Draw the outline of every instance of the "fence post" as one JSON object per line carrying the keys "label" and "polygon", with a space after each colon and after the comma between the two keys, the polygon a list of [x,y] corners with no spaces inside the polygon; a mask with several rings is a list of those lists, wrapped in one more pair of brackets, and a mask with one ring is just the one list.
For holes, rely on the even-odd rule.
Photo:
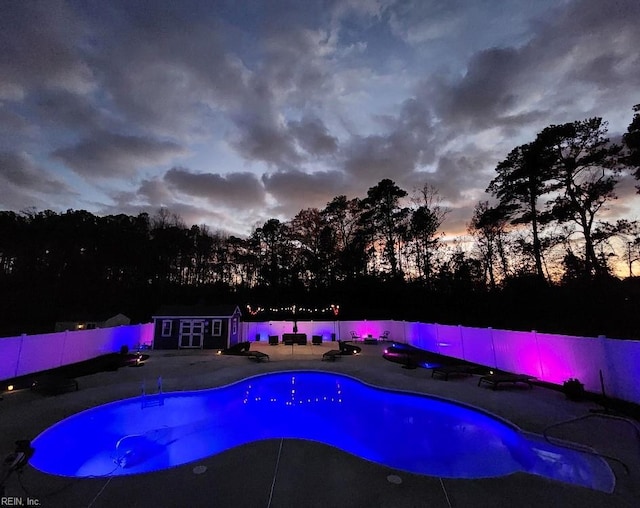
{"label": "fence post", "polygon": [[65,330],[64,333],[63,344],[60,353],[60,357],[58,366],[62,366],[63,364],[64,359],[64,355],[66,347],[68,334],[68,330]]}
{"label": "fence post", "polygon": [[601,382],[600,391],[608,390],[614,397],[618,397],[631,399],[634,397],[629,397],[625,394],[619,393],[617,380],[613,377],[613,388],[610,383],[609,386],[605,387],[605,378],[611,383],[612,379],[610,375],[612,370],[610,368],[610,360],[608,352],[608,348],[606,342],[607,337],[604,335],[599,335],[598,338],[600,340],[604,362],[604,369],[600,370],[605,372],[600,374],[603,376],[600,381]]}
{"label": "fence post", "polygon": [[491,346],[493,354],[494,360],[494,368],[498,369],[496,351],[495,352],[495,347],[492,327],[488,327],[489,332],[490,334],[491,342]]}
{"label": "fence post", "polygon": [[18,374],[21,361],[21,355],[23,344],[23,342],[26,336],[26,334],[22,333],[20,339],[20,343],[17,357],[16,361],[15,372],[14,377],[18,377]]}
{"label": "fence post", "polygon": [[536,330],[532,330],[532,332],[535,342],[538,359],[540,373],[540,377],[543,381],[545,376],[540,352],[539,347],[538,339]]}

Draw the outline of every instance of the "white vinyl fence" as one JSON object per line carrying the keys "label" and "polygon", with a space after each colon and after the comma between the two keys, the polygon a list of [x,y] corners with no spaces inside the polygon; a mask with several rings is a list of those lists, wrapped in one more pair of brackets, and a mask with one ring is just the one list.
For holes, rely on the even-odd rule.
{"label": "white vinyl fence", "polygon": [[86,360],[110,353],[119,352],[122,346],[126,345],[130,349],[135,349],[141,344],[151,344],[153,340],[153,323],[145,324],[75,331],[69,331],[47,334],[0,338],[0,380],[8,379],[61,366]]}
{"label": "white vinyl fence", "polygon": [[[528,332],[386,320],[376,321],[297,321],[298,332],[307,334],[308,340],[314,335],[321,335],[324,342],[350,339],[352,331],[361,337],[380,337],[385,331],[389,331],[389,339],[407,343],[426,350],[511,372],[528,374],[548,382],[559,384],[570,378],[578,378],[589,392],[600,392],[599,372],[602,372],[607,395],[640,404],[640,341],[611,339],[604,337],[592,338]],[[7,379],[93,358],[107,353],[118,352],[123,345],[135,350],[140,344],[151,344],[153,340],[153,323],[148,324],[7,338],[0,338],[0,380]],[[242,322],[244,340],[268,342],[268,336],[293,332],[293,321]]]}

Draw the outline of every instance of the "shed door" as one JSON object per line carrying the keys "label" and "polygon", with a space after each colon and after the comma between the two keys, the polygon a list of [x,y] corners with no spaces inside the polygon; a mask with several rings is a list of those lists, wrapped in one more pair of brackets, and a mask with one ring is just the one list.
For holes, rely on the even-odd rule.
{"label": "shed door", "polygon": [[202,348],[205,325],[205,321],[201,319],[194,320],[184,319],[180,321],[180,325],[179,348]]}

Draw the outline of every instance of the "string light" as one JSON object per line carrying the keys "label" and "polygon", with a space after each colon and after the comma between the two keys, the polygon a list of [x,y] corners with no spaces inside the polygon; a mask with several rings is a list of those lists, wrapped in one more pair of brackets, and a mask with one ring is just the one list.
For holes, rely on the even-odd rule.
{"label": "string light", "polygon": [[312,307],[301,307],[296,305],[281,307],[271,307],[267,308],[259,307],[253,308],[249,303],[246,307],[249,314],[255,316],[261,313],[268,311],[272,313],[290,313],[294,314],[305,313],[310,314],[331,313],[335,316],[338,316],[340,311],[340,306],[336,304],[332,304],[329,306],[324,308]]}
{"label": "string light", "polygon": [[260,307],[258,307],[255,309],[252,308],[251,305],[247,305],[247,309],[250,315],[254,316],[263,311],[264,311],[264,309]]}

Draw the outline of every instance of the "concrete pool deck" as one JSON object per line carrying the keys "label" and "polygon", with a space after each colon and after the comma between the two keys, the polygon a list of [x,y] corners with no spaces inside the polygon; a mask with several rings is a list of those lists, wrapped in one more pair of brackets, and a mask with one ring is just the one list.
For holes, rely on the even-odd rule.
{"label": "concrete pool deck", "polygon": [[[497,478],[466,480],[421,476],[378,465],[317,442],[278,439],[251,443],[196,462],[162,471],[132,476],[78,479],[46,475],[27,465],[20,476],[12,475],[6,483],[5,499],[46,507],[275,507],[484,507],[507,506],[530,507],[550,506],[569,507],[635,507],[640,505],[640,444],[632,426],[624,421],[596,417],[557,428],[550,435],[592,447],[601,453],[622,460],[630,471],[615,461],[608,461],[616,477],[616,487],[612,495],[521,473]],[[138,396],[144,381],[147,393],[155,393],[159,376],[165,392],[215,387],[266,372],[305,369],[323,370],[347,374],[373,385],[436,395],[482,408],[514,423],[524,430],[539,434],[550,425],[586,415],[598,407],[591,402],[568,402],[562,393],[536,386],[532,389],[516,386],[494,390],[477,386],[478,376],[462,377],[448,380],[432,379],[430,369],[405,369],[380,357],[385,345],[362,345],[362,355],[340,358],[334,362],[321,361],[322,354],[336,347],[331,342],[316,346],[270,346],[264,343],[252,343],[251,349],[269,354],[271,361],[258,363],[245,357],[219,356],[213,351],[152,351],[144,367],[128,367],[78,378],[80,390],[46,398],[27,390],[8,393],[0,403],[0,448],[5,455],[13,451],[15,440],[33,438],[54,423],[82,410],[119,399]],[[337,427],[333,431],[349,433],[349,428]]]}

